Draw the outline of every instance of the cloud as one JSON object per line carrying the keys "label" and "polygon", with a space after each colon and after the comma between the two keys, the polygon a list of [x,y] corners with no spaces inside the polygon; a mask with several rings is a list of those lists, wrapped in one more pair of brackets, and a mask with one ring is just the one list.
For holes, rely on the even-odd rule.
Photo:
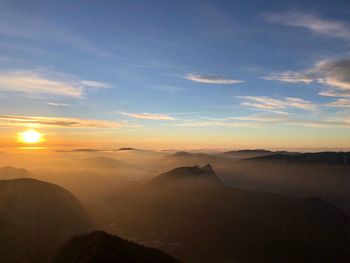
{"label": "cloud", "polygon": [[81,84],[88,87],[97,88],[109,88],[110,86],[108,84],[96,81],[90,80],[85,80],[81,81]]}
{"label": "cloud", "polygon": [[313,82],[314,80],[308,76],[304,75],[305,74],[289,71],[285,71],[287,72],[277,73],[272,73],[271,75],[264,77],[263,78],[263,79],[268,80],[276,80],[284,82],[293,83],[303,83],[308,84]]}
{"label": "cloud", "polygon": [[107,121],[103,120],[95,120],[76,118],[71,118],[49,117],[24,116],[8,115],[0,115],[0,126],[22,126],[39,127],[43,126],[45,127],[68,128],[121,128],[124,124],[120,122]]}
{"label": "cloud", "polygon": [[305,110],[312,110],[316,109],[316,105],[312,103],[309,101],[299,98],[293,98],[289,97],[282,99],[277,99],[269,97],[263,96],[238,96],[237,98],[241,99],[242,100],[241,105],[251,108],[257,109],[268,110],[278,110],[290,108],[293,108]]}
{"label": "cloud", "polygon": [[10,92],[22,93],[27,94],[42,94],[59,96],[66,97],[70,97],[79,98],[83,97],[84,91],[89,87],[99,88],[100,87],[105,87],[108,85],[103,83],[95,81],[82,81],[78,80],[74,77],[63,74],[56,73],[52,74],[47,72],[23,71],[17,71],[15,72],[10,72],[0,73],[0,90]]}
{"label": "cloud", "polygon": [[338,99],[334,101],[330,102],[324,105],[330,107],[334,107],[345,108],[350,107],[350,99],[343,98],[339,98],[341,99]]}
{"label": "cloud", "polygon": [[45,104],[52,106],[60,106],[64,107],[73,106],[70,104],[62,103],[48,102]]}
{"label": "cloud", "polygon": [[285,121],[289,119],[289,117],[284,114],[275,114],[271,115],[254,115],[246,116],[230,117],[226,119],[241,121],[263,122],[270,123],[280,123]]}
{"label": "cloud", "polygon": [[319,95],[329,97],[350,97],[350,89],[349,91],[347,90],[341,90],[339,91],[333,88],[332,88],[325,90],[318,93]]}
{"label": "cloud", "polygon": [[175,118],[171,116],[163,114],[159,114],[145,113],[136,113],[120,112],[120,114],[130,117],[139,119],[156,120],[175,120]]}
{"label": "cloud", "polygon": [[256,128],[259,126],[251,123],[238,122],[234,122],[230,121],[231,122],[217,120],[217,121],[212,120],[211,122],[210,120],[206,121],[201,120],[199,121],[189,121],[182,123],[175,124],[176,126],[189,127],[223,127],[242,128]]}
{"label": "cloud", "polygon": [[230,117],[226,119],[229,120],[241,121],[247,123],[253,123],[258,124],[262,127],[270,127],[276,125],[299,126],[309,127],[316,128],[336,128],[340,127],[345,128],[350,128],[350,119],[342,117],[316,117],[319,119],[309,119],[297,117],[289,115],[285,115],[275,114],[271,115],[263,114],[258,115],[242,116],[234,117]]}
{"label": "cloud", "polygon": [[230,79],[224,79],[217,75],[202,75],[192,74],[190,73],[185,76],[185,79],[191,80],[191,81],[199,83],[212,84],[236,84],[244,82],[245,81],[240,80]]}
{"label": "cloud", "polygon": [[270,14],[266,15],[267,20],[271,22],[277,23],[288,26],[304,28],[316,33],[328,36],[346,39],[350,39],[350,28],[347,24],[332,20],[326,19],[321,18],[315,15],[302,13],[290,12],[284,12],[286,13]]}
{"label": "cloud", "polygon": [[229,117],[221,119],[202,118],[203,120],[187,120],[186,122],[173,124],[174,126],[189,127],[216,127],[239,128],[269,128],[277,126],[292,126],[296,127],[298,126],[314,128],[350,128],[350,118],[337,118],[311,119],[305,119],[293,117],[286,115],[282,114],[266,115],[260,114],[262,115],[239,116],[235,117]]}
{"label": "cloud", "polygon": [[315,64],[312,68],[305,70],[301,72],[293,72],[289,71],[280,73],[274,73],[269,76],[263,78],[269,80],[276,80],[284,82],[296,83],[300,82],[308,84],[311,83],[319,83],[325,86],[328,86],[326,90],[320,92],[319,95],[325,96],[336,97],[346,97],[350,96],[350,59],[335,59],[331,60],[322,60]]}

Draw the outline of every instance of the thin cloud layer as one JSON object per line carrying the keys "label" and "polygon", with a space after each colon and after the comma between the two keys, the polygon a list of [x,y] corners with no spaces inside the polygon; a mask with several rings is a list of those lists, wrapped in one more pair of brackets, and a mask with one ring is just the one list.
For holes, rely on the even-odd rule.
{"label": "thin cloud layer", "polygon": [[204,120],[190,120],[186,122],[182,123],[178,123],[174,125],[186,127],[216,127],[249,128],[271,128],[277,126],[300,126],[314,128],[350,128],[350,118],[330,117],[326,117],[322,118],[318,117],[310,118],[311,117],[305,118],[282,114],[257,114],[259,115],[238,116],[234,117],[230,117],[219,119],[204,118]]}
{"label": "thin cloud layer", "polygon": [[66,107],[73,106],[71,104],[63,103],[49,102],[46,103],[46,104],[51,106]]}
{"label": "thin cloud layer", "polygon": [[238,96],[237,98],[241,99],[242,100],[241,105],[244,106],[255,109],[270,110],[281,110],[289,108],[294,108],[304,110],[312,110],[316,109],[316,105],[315,105],[309,101],[299,98],[292,98],[288,97],[283,99],[276,99],[271,97],[261,96]]}
{"label": "thin cloud layer", "polygon": [[288,26],[304,28],[316,33],[328,36],[346,39],[346,40],[350,39],[350,29],[349,25],[337,21],[321,18],[315,15],[302,13],[290,12],[284,12],[286,13],[269,14],[265,17],[271,22],[277,23]]}
{"label": "thin cloud layer", "polygon": [[26,94],[39,94],[59,96],[64,97],[68,97],[79,98],[83,97],[85,89],[90,87],[97,88],[104,88],[109,86],[107,84],[95,81],[82,81],[74,79],[70,77],[64,76],[60,74],[54,77],[46,75],[42,73],[29,71],[18,71],[16,72],[12,72],[0,73],[0,90],[8,92],[12,92]]}
{"label": "thin cloud layer", "polygon": [[274,73],[269,76],[263,78],[269,80],[275,80],[284,82],[295,83],[319,83],[328,87],[326,90],[320,92],[319,95],[325,96],[336,97],[346,97],[350,96],[350,59],[338,59],[334,60],[322,60],[313,67],[302,72],[291,72],[291,71],[279,73]]}
{"label": "thin cloud layer", "polygon": [[251,123],[238,122],[221,120],[201,120],[195,121],[191,120],[186,122],[175,124],[175,126],[188,127],[214,127],[243,128],[258,128],[258,125]]}
{"label": "thin cloud layer", "polygon": [[339,98],[341,99],[338,99],[334,101],[328,103],[324,106],[333,107],[346,108],[350,107],[350,99],[343,98]]}
{"label": "thin cloud layer", "polygon": [[120,114],[130,117],[139,119],[154,120],[175,120],[175,118],[171,116],[165,114],[161,114],[143,113],[136,113],[120,112]]}
{"label": "thin cloud layer", "polygon": [[105,83],[100,82],[91,80],[85,80],[81,81],[81,84],[88,87],[97,88],[109,88],[109,85]]}
{"label": "thin cloud layer", "polygon": [[190,73],[185,76],[185,79],[191,80],[191,81],[199,83],[212,84],[236,84],[244,82],[245,81],[240,80],[230,79],[221,78],[220,76],[216,75],[204,75],[192,74]]}
{"label": "thin cloud layer", "polygon": [[75,118],[67,118],[47,117],[27,116],[5,115],[0,115],[0,125],[5,126],[25,126],[36,127],[38,126],[62,128],[119,128],[123,126],[123,124],[119,122],[115,122],[102,120],[95,120]]}

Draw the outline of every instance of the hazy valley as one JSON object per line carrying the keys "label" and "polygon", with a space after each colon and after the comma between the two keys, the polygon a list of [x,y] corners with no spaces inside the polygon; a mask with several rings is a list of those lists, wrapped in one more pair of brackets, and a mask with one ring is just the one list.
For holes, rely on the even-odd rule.
{"label": "hazy valley", "polygon": [[[41,154],[7,153],[2,156],[0,174],[0,204],[2,232],[1,237],[3,248],[9,251],[1,262],[51,262],[63,244],[71,237],[94,230],[100,230],[151,247],[156,247],[183,262],[346,262],[350,259],[348,250],[350,242],[350,199],[348,193],[349,185],[349,153],[331,152],[316,153],[274,152],[259,150],[234,151],[221,153],[161,152],[132,149],[109,151],[93,151],[85,149],[60,152],[45,153],[45,159]],[[91,260],[101,257],[119,257],[114,254],[129,256],[115,250],[120,246],[125,247],[117,240],[113,249],[113,241],[96,231],[96,235],[108,239],[95,244],[90,252]],[[65,262],[61,259],[79,253],[86,237],[65,246],[55,262]],[[134,258],[127,262],[171,262],[171,258],[155,261],[159,252],[139,251],[140,255],[150,253],[147,261],[138,261]],[[130,251],[138,251],[136,246]]]}

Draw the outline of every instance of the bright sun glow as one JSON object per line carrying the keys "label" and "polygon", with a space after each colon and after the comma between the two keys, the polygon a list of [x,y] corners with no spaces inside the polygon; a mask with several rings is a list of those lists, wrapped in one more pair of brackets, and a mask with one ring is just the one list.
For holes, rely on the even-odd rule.
{"label": "bright sun glow", "polygon": [[42,134],[41,133],[34,130],[30,130],[23,132],[19,133],[19,138],[21,142],[26,143],[36,143],[41,142],[42,138]]}

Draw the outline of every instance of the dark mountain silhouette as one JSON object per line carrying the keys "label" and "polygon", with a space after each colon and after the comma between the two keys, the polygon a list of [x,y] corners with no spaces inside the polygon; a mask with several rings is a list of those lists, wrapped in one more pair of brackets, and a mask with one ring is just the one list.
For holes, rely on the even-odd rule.
{"label": "dark mountain silhouette", "polygon": [[96,152],[105,151],[101,149],[84,148],[78,148],[78,149],[62,150],[57,150],[54,152],[77,152],[77,153],[81,152],[85,153],[84,152],[88,153],[92,152]]}
{"label": "dark mountain silhouette", "polygon": [[271,162],[275,162],[287,164],[310,164],[333,165],[337,165],[350,166],[350,152],[319,152],[315,153],[306,153],[290,155],[282,154],[275,154],[267,156],[252,158],[248,160],[256,161]]}
{"label": "dark mountain silhouette", "polygon": [[231,157],[235,158],[242,159],[252,158],[269,156],[277,154],[286,155],[296,155],[301,154],[297,152],[279,151],[273,151],[261,149],[256,149],[254,150],[245,150],[229,151],[218,154],[216,155],[218,156]]}
{"label": "dark mountain silhouette", "polygon": [[21,168],[17,168],[8,166],[9,167],[4,167],[0,168],[0,180],[14,179],[18,178],[22,178],[29,177],[30,175],[29,171],[25,169]]}
{"label": "dark mountain silhouette", "polygon": [[159,175],[153,179],[150,183],[153,184],[173,184],[171,185],[177,184],[181,184],[188,187],[194,185],[202,185],[206,184],[218,186],[223,186],[223,182],[221,180],[216,174],[210,164],[202,167],[198,166],[188,167],[179,167]]}
{"label": "dark mountain silhouette", "polygon": [[76,152],[98,152],[103,150],[97,149],[85,148],[81,148],[79,149],[75,149],[71,151]]}
{"label": "dark mountain silhouette", "polygon": [[[131,238],[148,245],[154,246],[186,262],[326,262],[350,262],[350,253],[349,218],[340,210],[319,199],[306,199],[290,198],[275,194],[241,190],[227,187],[177,187],[177,179],[200,176],[191,171],[202,171],[203,168],[193,167],[180,167],[157,177],[148,184],[125,188],[110,197],[109,202],[115,213],[113,217],[115,228],[108,228],[115,233]],[[208,169],[208,173],[212,176],[212,168]]]}
{"label": "dark mountain silhouette", "polygon": [[157,249],[146,247],[120,238],[101,231],[97,231],[85,234],[71,238],[61,249],[53,263],[91,263],[95,262],[112,263],[175,263],[179,261],[163,252]]}
{"label": "dark mountain silhouette", "polygon": [[120,148],[116,151],[132,151],[137,150],[137,149],[129,147],[123,147],[121,148]]}
{"label": "dark mountain silhouette", "polygon": [[228,157],[235,158],[240,158],[238,159],[245,158],[250,158],[262,156],[268,156],[274,154],[274,152],[267,150],[259,149],[255,149],[257,150],[243,150],[229,151],[218,154],[218,156]]}
{"label": "dark mountain silhouette", "polygon": [[56,185],[29,178],[21,178],[23,179],[4,180],[0,180],[0,245],[1,249],[7,249],[0,253],[0,262],[49,262],[53,255],[57,250],[65,241],[69,237],[75,234],[79,234],[94,229],[92,222],[78,200],[70,193],[64,189]]}

